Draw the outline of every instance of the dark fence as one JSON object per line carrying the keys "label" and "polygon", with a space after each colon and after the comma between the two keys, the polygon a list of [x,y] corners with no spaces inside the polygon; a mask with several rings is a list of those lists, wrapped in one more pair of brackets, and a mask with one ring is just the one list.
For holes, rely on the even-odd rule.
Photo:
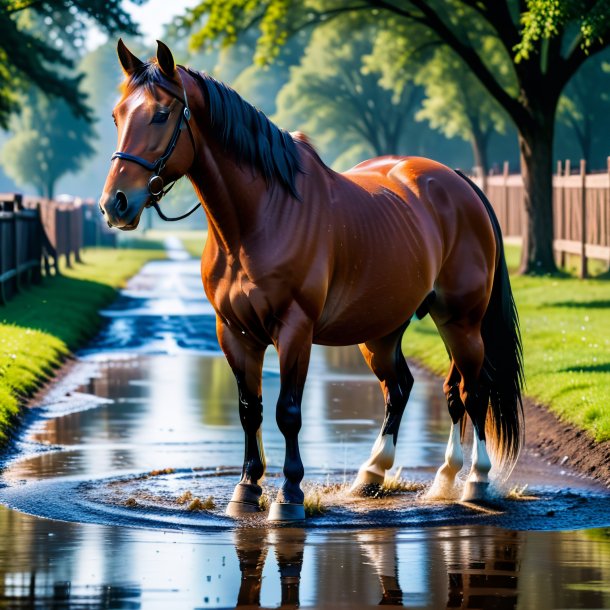
{"label": "dark fence", "polygon": [[74,262],[81,262],[81,248],[89,246],[114,246],[116,237],[104,227],[97,205],[91,200],[72,199],[64,201],[56,201],[33,197],[23,197],[18,193],[0,194],[0,304],[4,304],[22,288],[40,281],[43,272],[47,275],[59,273],[59,259],[64,256],[66,265],[70,267]]}
{"label": "dark fence", "polygon": [[39,210],[24,210],[21,205],[21,197],[18,195],[0,196],[0,303],[4,304],[19,290],[23,287],[39,281],[41,276],[42,242],[42,227]]}
{"label": "dark fence", "polygon": [[[553,178],[553,206],[554,240],[553,245],[560,265],[565,265],[566,254],[578,254],[581,258],[580,276],[586,277],[587,259],[591,258],[604,261],[610,266],[610,158],[607,173],[586,174],[585,162],[581,161],[578,173],[572,173],[569,160],[565,164],[559,163],[557,173]],[[523,181],[520,175],[508,175],[508,164],[504,164],[504,174],[486,177],[486,192],[495,210],[502,228],[507,243],[521,243],[526,230],[526,219]],[[481,178],[475,180],[481,185]]]}

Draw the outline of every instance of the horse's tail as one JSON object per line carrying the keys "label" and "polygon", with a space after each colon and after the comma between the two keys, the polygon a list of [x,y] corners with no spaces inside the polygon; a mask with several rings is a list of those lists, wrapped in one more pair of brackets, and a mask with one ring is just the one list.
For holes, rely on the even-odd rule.
{"label": "horse's tail", "polygon": [[484,344],[485,360],[482,375],[490,387],[490,403],[486,423],[486,437],[488,450],[503,479],[507,479],[513,469],[523,444],[524,434],[524,419],[521,392],[524,382],[522,347],[518,315],[511,288],[500,226],[491,204],[480,188],[467,177],[458,171],[459,175],[467,181],[482,201],[490,218],[496,238],[499,257],[494,276],[490,300],[482,321],[481,332]]}

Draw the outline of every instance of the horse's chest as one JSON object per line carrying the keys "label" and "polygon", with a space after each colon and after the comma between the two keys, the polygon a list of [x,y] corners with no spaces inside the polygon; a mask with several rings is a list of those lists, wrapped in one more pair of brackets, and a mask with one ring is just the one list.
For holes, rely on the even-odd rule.
{"label": "horse's chest", "polygon": [[252,281],[244,269],[236,265],[228,265],[221,266],[216,265],[213,272],[202,269],[202,275],[207,295],[218,314],[225,324],[242,334],[252,334],[261,339],[267,339],[269,331],[266,321],[272,316],[268,315],[272,308],[271,302],[263,289]]}

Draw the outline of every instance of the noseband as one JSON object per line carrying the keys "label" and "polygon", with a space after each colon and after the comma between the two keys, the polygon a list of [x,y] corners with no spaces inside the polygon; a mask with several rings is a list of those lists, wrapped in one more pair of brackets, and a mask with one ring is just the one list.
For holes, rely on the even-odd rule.
{"label": "noseband", "polygon": [[175,221],[183,219],[191,215],[201,204],[200,202],[188,212],[178,217],[170,218],[162,213],[158,203],[163,196],[169,192],[174,185],[175,181],[165,188],[164,178],[160,175],[177,144],[181,132],[186,125],[195,156],[196,156],[196,147],[190,124],[191,114],[185,89],[181,80],[182,96],[161,82],[156,84],[183,104],[183,109],[175,126],[170,140],[163,154],[156,161],[151,162],[141,157],[122,151],[117,151],[112,154],[111,161],[118,158],[136,163],[153,173],[148,182],[148,190],[152,200],[145,207],[153,207],[162,219],[168,221]]}

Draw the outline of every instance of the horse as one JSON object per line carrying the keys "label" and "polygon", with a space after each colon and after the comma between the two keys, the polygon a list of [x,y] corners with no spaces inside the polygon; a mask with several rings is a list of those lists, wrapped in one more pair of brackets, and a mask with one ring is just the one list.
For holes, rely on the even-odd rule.
{"label": "horse", "polygon": [[356,494],[381,486],[393,462],[400,423],[414,380],[401,349],[402,336],[413,317],[431,316],[447,349],[450,364],[444,387],[451,424],[445,460],[437,471],[429,496],[457,493],[456,476],[463,467],[463,429],[468,417],[473,425],[472,465],[463,488],[462,501],[480,501],[489,495],[491,461],[502,479],[509,475],[523,445],[522,350],[517,311],[511,290],[499,224],[487,197],[466,176],[435,161],[418,157],[387,156],[364,161],[343,174],[326,167],[304,134],[284,132],[234,90],[206,74],[176,64],[169,48],[159,40],[156,57],[142,62],[119,39],[117,53],[125,78],[113,116],[118,129],[118,151],[114,154],[99,205],[109,225],[124,230],[135,230],[145,207],[155,206],[175,181],[187,175],[206,213],[209,231],[200,263],[204,290],[215,311],[218,341],[236,378],[240,419],[246,441],[241,478],[226,509],[228,514],[238,516],[259,510],[260,482],[266,467],[261,436],[263,355],[271,344],[279,354],[280,388],[275,421],[285,439],[284,480],[269,511],[269,520],[286,521],[304,519],[302,480],[305,474],[297,440],[301,426],[301,403],[312,345],[357,345],[380,383],[385,403],[384,421],[369,458],[360,468],[351,489]]}

